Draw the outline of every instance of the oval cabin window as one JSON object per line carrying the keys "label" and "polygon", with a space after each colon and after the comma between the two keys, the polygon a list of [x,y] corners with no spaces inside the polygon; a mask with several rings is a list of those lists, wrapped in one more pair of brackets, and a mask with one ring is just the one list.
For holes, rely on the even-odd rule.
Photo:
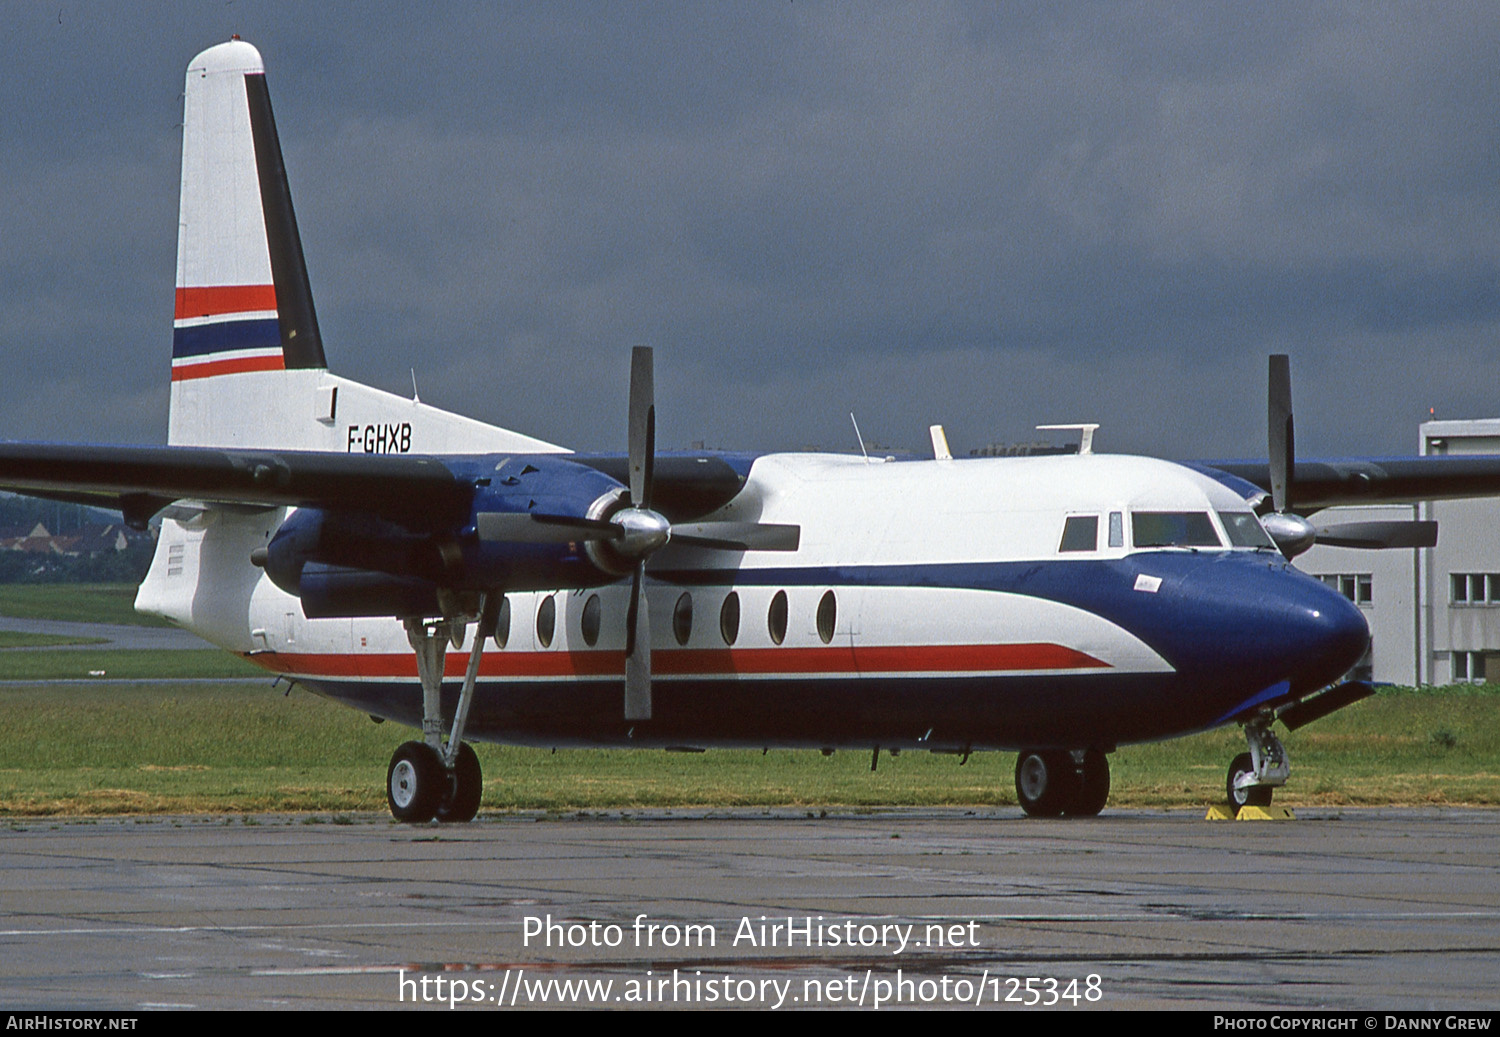
{"label": "oval cabin window", "polygon": [[538,609],[536,621],[536,631],[538,640],[543,647],[551,647],[555,630],[556,608],[554,596],[549,595],[542,600]]}
{"label": "oval cabin window", "polygon": [[602,606],[598,594],[592,594],[585,604],[581,617],[581,633],[586,645],[593,647],[597,643],[601,627]]}
{"label": "oval cabin window", "polygon": [[497,616],[497,621],[493,636],[496,646],[501,649],[506,648],[510,631],[511,621],[511,608],[508,596],[502,596]]}
{"label": "oval cabin window", "polygon": [[772,599],[768,611],[768,631],[773,642],[778,645],[782,644],[786,635],[788,620],[788,601],[785,591],[778,591]]}
{"label": "oval cabin window", "polygon": [[722,638],[725,644],[732,646],[737,639],[740,621],[740,602],[736,592],[731,591],[725,599],[721,607],[720,616],[720,629]]}
{"label": "oval cabin window", "polygon": [[679,645],[686,645],[691,635],[693,614],[692,607],[692,599],[689,593],[684,592],[678,599],[674,608],[672,620],[674,635]]}
{"label": "oval cabin window", "polygon": [[817,630],[822,641],[826,644],[830,644],[834,636],[836,625],[836,598],[833,590],[828,590],[821,598],[816,615]]}

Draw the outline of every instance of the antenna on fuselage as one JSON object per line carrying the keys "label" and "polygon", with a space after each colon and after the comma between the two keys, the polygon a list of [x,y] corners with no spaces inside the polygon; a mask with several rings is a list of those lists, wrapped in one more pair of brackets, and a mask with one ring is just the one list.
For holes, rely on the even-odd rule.
{"label": "antenna on fuselage", "polygon": [[1079,431],[1081,435],[1078,453],[1080,456],[1092,454],[1092,448],[1094,432],[1101,426],[1097,423],[1077,423],[1075,424],[1059,424],[1039,425],[1034,428],[1038,430],[1064,430]]}
{"label": "antenna on fuselage", "polygon": [[952,460],[952,456],[947,439],[944,427],[940,424],[935,424],[928,427],[933,449],[935,460]]}
{"label": "antenna on fuselage", "polygon": [[867,451],[854,414],[851,410],[850,416],[862,454],[866,463],[869,463],[869,456]]}

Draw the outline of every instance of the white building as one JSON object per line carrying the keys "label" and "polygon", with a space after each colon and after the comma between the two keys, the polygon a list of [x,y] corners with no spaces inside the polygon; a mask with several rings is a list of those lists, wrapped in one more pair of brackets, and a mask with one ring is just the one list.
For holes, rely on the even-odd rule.
{"label": "white building", "polygon": [[[1420,504],[1328,509],[1313,516],[1314,523],[1384,519],[1430,519],[1438,521],[1438,546],[1427,549],[1370,551],[1318,546],[1296,559],[1297,566],[1339,588],[1364,611],[1372,633],[1371,651],[1357,676],[1400,684],[1445,684],[1461,681],[1500,681],[1500,498]],[[1420,453],[1453,455],[1500,454],[1500,419],[1427,422],[1420,427]]]}

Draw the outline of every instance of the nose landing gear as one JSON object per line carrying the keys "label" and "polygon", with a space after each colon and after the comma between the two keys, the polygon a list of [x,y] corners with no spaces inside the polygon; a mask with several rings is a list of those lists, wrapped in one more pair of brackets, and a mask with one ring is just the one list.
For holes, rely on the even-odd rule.
{"label": "nose landing gear", "polygon": [[1251,751],[1237,755],[1229,767],[1226,784],[1227,801],[1231,809],[1236,811],[1243,806],[1265,807],[1271,804],[1274,788],[1285,784],[1289,776],[1289,761],[1285,748],[1270,728],[1275,716],[1269,710],[1244,723],[1244,730]]}

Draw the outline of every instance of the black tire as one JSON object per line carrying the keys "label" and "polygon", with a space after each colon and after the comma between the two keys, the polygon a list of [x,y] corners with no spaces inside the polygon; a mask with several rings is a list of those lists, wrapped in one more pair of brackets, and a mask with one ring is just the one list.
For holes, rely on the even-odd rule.
{"label": "black tire", "polygon": [[1236,811],[1243,806],[1267,807],[1271,804],[1273,796],[1273,788],[1269,786],[1252,786],[1236,789],[1236,782],[1241,775],[1253,773],[1253,758],[1249,752],[1236,756],[1229,767],[1226,785],[1226,793],[1229,806]]}
{"label": "black tire", "polygon": [[438,753],[423,742],[410,741],[401,745],[392,756],[388,769],[387,782],[388,805],[394,818],[403,823],[423,823],[433,819],[444,797],[448,783],[446,770]]}
{"label": "black tire", "polygon": [[460,744],[453,771],[449,774],[445,789],[445,794],[436,811],[436,820],[447,823],[462,823],[471,821],[477,814],[482,797],[482,776],[481,767],[473,748],[465,742]]}
{"label": "black tire", "polygon": [[1065,813],[1071,817],[1097,816],[1107,804],[1110,788],[1110,772],[1106,754],[1097,750],[1087,750],[1078,774],[1076,790],[1072,802],[1065,807]]}
{"label": "black tire", "polygon": [[1017,798],[1024,812],[1031,817],[1059,817],[1075,798],[1078,784],[1076,769],[1068,752],[1053,750],[1025,750],[1018,756],[1015,779]]}

